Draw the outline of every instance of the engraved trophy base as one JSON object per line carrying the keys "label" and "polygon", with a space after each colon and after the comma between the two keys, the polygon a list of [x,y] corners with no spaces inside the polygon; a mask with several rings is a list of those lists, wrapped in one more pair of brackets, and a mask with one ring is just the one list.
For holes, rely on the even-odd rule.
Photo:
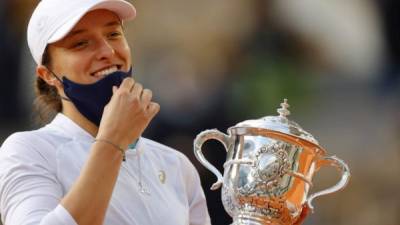
{"label": "engraved trophy base", "polygon": [[283,224],[272,218],[268,218],[264,216],[259,216],[252,214],[253,215],[245,214],[240,214],[233,218],[233,223],[230,225],[288,225],[291,223],[285,224]]}

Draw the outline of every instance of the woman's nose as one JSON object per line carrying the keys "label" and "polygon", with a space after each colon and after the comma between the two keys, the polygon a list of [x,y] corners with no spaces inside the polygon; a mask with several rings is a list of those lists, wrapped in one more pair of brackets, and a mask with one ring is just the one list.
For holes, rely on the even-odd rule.
{"label": "woman's nose", "polygon": [[102,40],[100,41],[99,42],[99,46],[97,46],[97,53],[96,58],[99,60],[109,59],[115,55],[115,50],[111,44],[106,41],[108,40]]}

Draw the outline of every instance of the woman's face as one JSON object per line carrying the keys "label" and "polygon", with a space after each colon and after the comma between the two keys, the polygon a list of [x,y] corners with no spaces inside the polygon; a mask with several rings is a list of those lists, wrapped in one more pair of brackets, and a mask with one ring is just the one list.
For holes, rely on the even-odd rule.
{"label": "woman's face", "polygon": [[128,71],[131,66],[131,58],[130,49],[124,35],[122,25],[118,16],[112,12],[107,10],[95,10],[86,14],[75,26],[68,35],[61,40],[55,43],[49,45],[48,49],[51,61],[51,68],[54,73],[61,77],[65,76],[72,81],[83,84],[88,84],[93,83],[107,75],[118,70]]}

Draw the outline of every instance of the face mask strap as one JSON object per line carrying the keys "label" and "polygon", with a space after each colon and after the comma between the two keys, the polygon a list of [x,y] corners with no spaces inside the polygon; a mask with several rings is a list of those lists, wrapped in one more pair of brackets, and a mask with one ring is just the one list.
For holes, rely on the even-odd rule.
{"label": "face mask strap", "polygon": [[[62,84],[64,83],[62,81],[52,70],[48,69],[53,76]],[[69,101],[71,102],[72,101],[68,98],[60,95],[60,98],[64,100]]]}
{"label": "face mask strap", "polygon": [[62,81],[52,70],[48,69],[53,76],[62,84],[63,82]]}

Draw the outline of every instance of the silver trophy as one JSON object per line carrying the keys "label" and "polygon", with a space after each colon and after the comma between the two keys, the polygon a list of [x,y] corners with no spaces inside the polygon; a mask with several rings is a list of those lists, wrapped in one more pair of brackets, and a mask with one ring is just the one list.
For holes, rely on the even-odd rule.
{"label": "silver trophy", "polygon": [[[305,203],[313,211],[312,202],[314,198],[339,191],[347,185],[350,175],[348,166],[340,159],[335,156],[327,156],[327,152],[322,148],[311,134],[305,131],[296,123],[286,117],[290,114],[286,98],[278,110],[279,116],[268,116],[255,120],[247,120],[229,128],[227,135],[215,129],[201,132],[194,141],[194,152],[197,159],[207,168],[217,176],[217,182],[212,185],[211,189],[216,191],[222,184],[222,200],[225,210],[233,219],[232,225],[262,225],[266,224],[277,225],[287,225],[295,223],[299,217]],[[323,166],[334,166],[340,171],[342,176],[339,182],[334,186],[325,190],[309,195],[309,190],[313,185],[312,181],[313,175]],[[203,143],[212,138],[222,143],[227,151],[227,157],[224,166],[224,176],[212,165],[206,160],[202,152]]]}

